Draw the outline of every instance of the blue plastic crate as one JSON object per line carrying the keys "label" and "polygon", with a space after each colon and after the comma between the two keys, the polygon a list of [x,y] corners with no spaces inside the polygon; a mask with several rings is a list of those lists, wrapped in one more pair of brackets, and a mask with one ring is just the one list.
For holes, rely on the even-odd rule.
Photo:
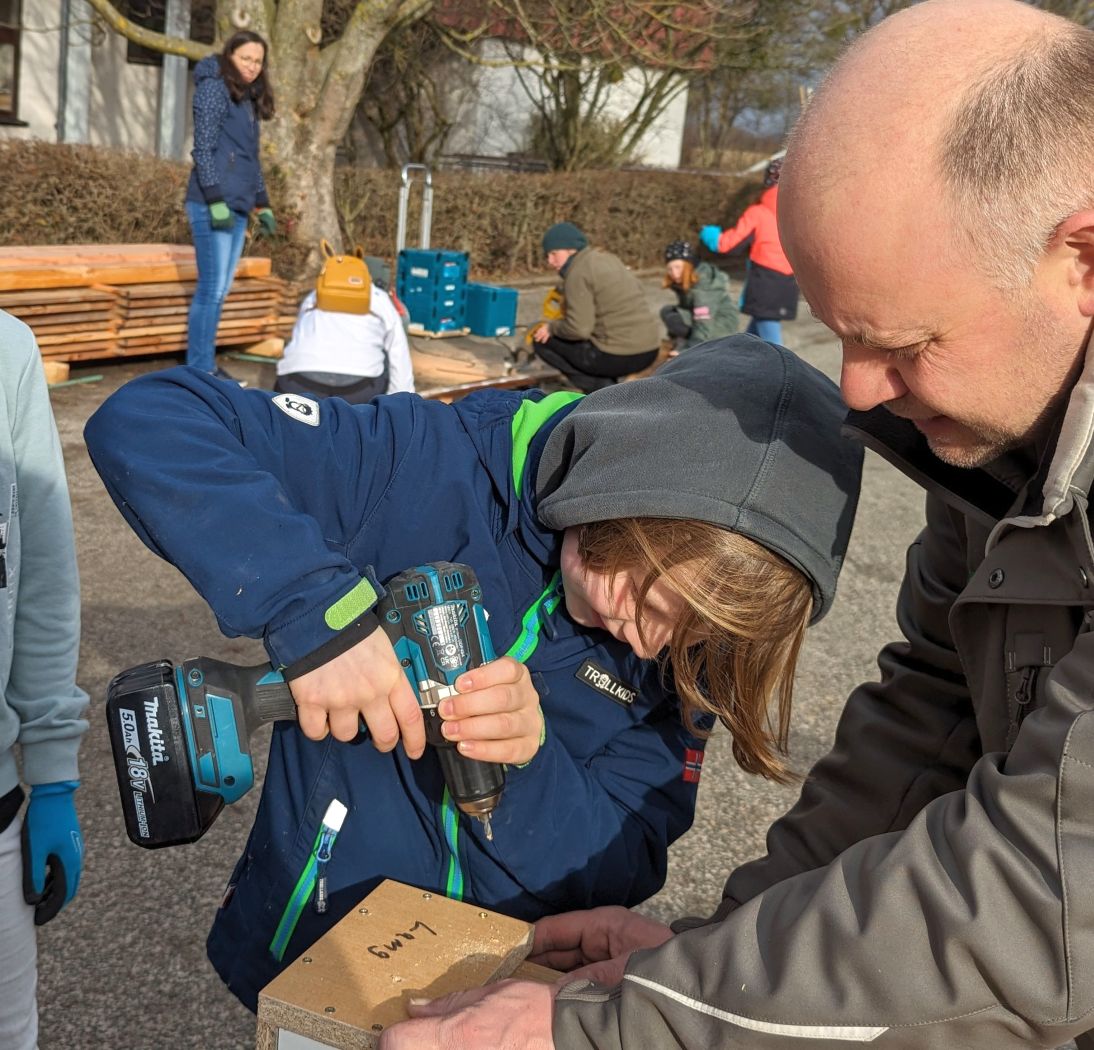
{"label": "blue plastic crate", "polygon": [[473,334],[490,337],[513,335],[516,326],[518,290],[509,287],[473,282],[466,284],[466,324]]}
{"label": "blue plastic crate", "polygon": [[401,299],[414,292],[443,292],[450,293],[462,290],[466,283],[469,259],[466,252],[443,250],[405,249],[399,253],[397,268],[397,293]]}
{"label": "blue plastic crate", "polygon": [[465,327],[466,301],[466,286],[462,285],[455,291],[423,289],[412,289],[399,295],[401,300],[407,308],[412,324],[419,325],[428,331],[438,332],[458,329]]}

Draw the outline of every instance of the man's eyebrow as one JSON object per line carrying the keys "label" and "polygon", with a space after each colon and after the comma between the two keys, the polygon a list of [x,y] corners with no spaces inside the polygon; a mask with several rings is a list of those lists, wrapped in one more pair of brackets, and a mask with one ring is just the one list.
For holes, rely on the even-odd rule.
{"label": "man's eyebrow", "polygon": [[884,333],[865,324],[858,328],[842,333],[826,323],[807,302],[806,303],[810,316],[815,320],[824,325],[840,339],[857,343],[874,349],[897,349],[925,342],[929,338],[925,331],[903,330],[895,330],[890,333]]}
{"label": "man's eyebrow", "polygon": [[928,337],[923,331],[897,331],[890,333],[884,333],[866,328],[850,333],[844,338],[872,349],[885,350],[899,349],[918,345],[927,341]]}
{"label": "man's eyebrow", "polygon": [[928,341],[930,337],[926,329],[914,329],[894,330],[886,332],[875,329],[868,325],[863,325],[855,329],[850,329],[844,332],[833,331],[841,340],[861,345],[873,349],[883,350],[900,349],[921,344]]}

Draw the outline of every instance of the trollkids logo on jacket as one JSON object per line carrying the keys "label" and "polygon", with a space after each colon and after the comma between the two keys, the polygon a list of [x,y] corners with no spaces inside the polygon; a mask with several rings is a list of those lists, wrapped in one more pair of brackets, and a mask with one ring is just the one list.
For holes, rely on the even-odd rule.
{"label": "trollkids logo on jacket", "polygon": [[637,696],[637,689],[615,677],[609,672],[590,660],[586,660],[576,672],[575,677],[589,685],[605,696],[619,704],[626,706],[633,704]]}
{"label": "trollkids logo on jacket", "polygon": [[317,401],[295,394],[283,393],[272,398],[273,403],[287,415],[296,420],[317,427],[320,420],[320,407]]}

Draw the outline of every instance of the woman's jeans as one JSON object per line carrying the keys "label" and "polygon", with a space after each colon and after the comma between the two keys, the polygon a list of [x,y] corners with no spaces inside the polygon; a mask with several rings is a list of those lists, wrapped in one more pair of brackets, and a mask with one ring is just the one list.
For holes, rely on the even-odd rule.
{"label": "woman's jeans", "polygon": [[752,318],[747,329],[747,333],[759,336],[764,341],[782,346],[781,331],[781,324],[778,320],[758,319]]}
{"label": "woman's jeans", "polygon": [[233,228],[222,230],[212,228],[208,205],[187,201],[185,206],[192,233],[198,273],[197,284],[189,310],[186,364],[210,373],[215,369],[216,334],[223,304],[231,285],[235,270],[242,252],[247,222],[247,215],[232,211]]}

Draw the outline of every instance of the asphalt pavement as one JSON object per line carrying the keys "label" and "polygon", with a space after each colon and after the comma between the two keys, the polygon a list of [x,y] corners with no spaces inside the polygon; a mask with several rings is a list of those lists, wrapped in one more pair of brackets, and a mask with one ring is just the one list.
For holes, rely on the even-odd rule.
{"label": "asphalt pavement", "polygon": [[[79,682],[91,694],[90,724],[81,752],[83,785],[77,797],[88,852],[78,897],[62,915],[39,931],[41,1050],[185,1050],[247,1050],[254,1046],[254,1020],[223,987],[204,956],[205,933],[251,822],[258,790],[224,813],[200,843],[172,849],[145,852],[127,841],[120,812],[103,710],[106,683],[118,670],[147,660],[201,654],[246,664],[266,658],[258,641],[222,638],[210,613],[181,575],[142,546],[113,507],[89,462],[82,438],[83,424],[104,398],[137,373],[175,363],[165,358],[92,364],[73,369],[72,378],[102,375],[102,380],[54,388],[52,400],[64,446],[74,509],[82,591],[83,629]],[[922,492],[869,452],[858,517],[833,612],[807,635],[796,686],[792,749],[795,766],[803,771],[830,746],[836,720],[847,693],[858,682],[878,676],[875,659],[879,646],[897,636],[893,609],[907,545],[921,526]],[[735,768],[726,734],[719,728],[707,750],[694,828],[670,849],[668,883],[641,910],[663,919],[710,912],[717,904],[726,874],[737,864],[762,852],[765,828],[793,801],[797,791],[746,776]],[[784,328],[786,345],[836,379],[840,354],[836,341],[802,309],[802,318]],[[272,385],[271,365],[232,361],[223,363],[254,385]],[[543,289],[522,290],[522,315],[535,314]],[[656,280],[647,281],[652,303],[668,301]]]}

